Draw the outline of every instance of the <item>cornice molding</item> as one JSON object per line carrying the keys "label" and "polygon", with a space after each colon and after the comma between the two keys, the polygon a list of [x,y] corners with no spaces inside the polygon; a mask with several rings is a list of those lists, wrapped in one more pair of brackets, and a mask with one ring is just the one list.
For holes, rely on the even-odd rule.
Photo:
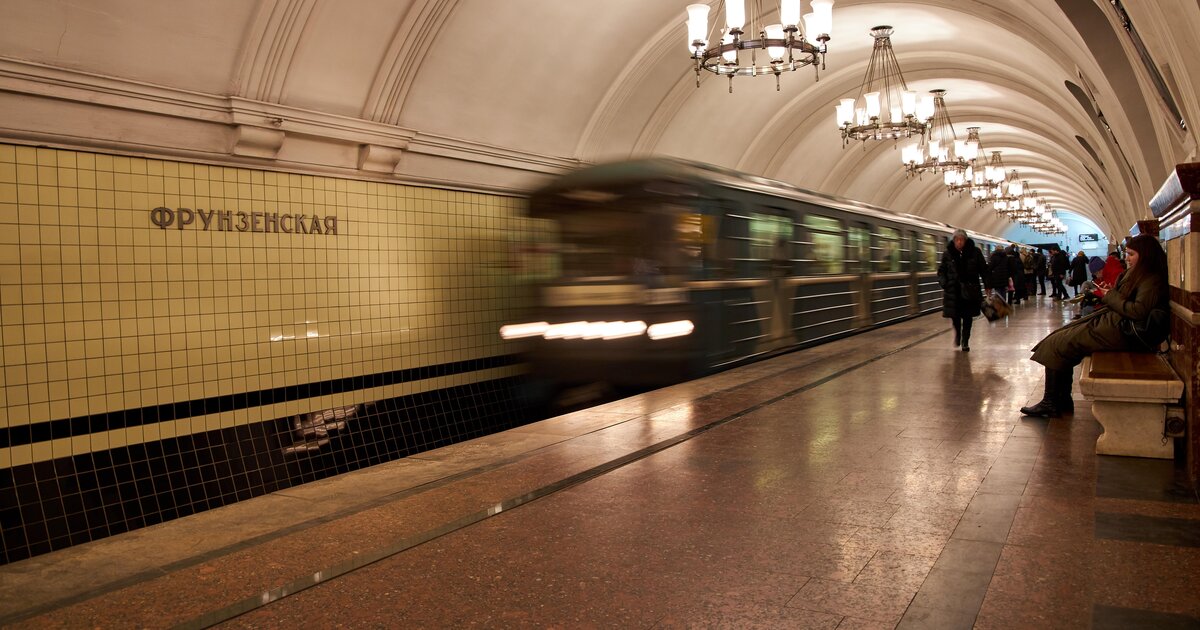
{"label": "cornice molding", "polygon": [[[393,172],[401,177],[402,155],[409,152],[528,173],[556,174],[579,165],[580,160],[540,154],[438,135],[378,122],[234,96],[218,96],[0,57],[0,92],[79,103],[100,109],[115,109],[149,115],[220,125],[230,136],[229,157],[239,164],[249,157],[269,162],[279,155],[288,138],[299,137],[355,148],[359,170],[372,173]],[[73,146],[101,146],[140,153],[148,151],[174,155],[196,153],[196,148],[186,146],[154,148],[116,138],[87,138],[51,129],[10,129],[18,137]],[[341,165],[313,163],[313,171],[324,171]]]}

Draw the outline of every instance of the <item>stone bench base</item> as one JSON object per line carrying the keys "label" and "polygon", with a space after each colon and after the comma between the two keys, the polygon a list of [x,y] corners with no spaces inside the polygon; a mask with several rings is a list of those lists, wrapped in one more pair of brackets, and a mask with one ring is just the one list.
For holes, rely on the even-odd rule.
{"label": "stone bench base", "polygon": [[1144,378],[1132,379],[1110,377],[1098,378],[1092,376],[1092,357],[1087,357],[1083,363],[1080,387],[1085,397],[1092,402],[1092,412],[1104,429],[1104,433],[1096,440],[1096,454],[1169,459],[1174,457],[1173,439],[1163,439],[1163,429],[1167,411],[1167,405],[1177,403],[1183,392],[1183,382],[1171,372],[1170,378],[1148,380]]}

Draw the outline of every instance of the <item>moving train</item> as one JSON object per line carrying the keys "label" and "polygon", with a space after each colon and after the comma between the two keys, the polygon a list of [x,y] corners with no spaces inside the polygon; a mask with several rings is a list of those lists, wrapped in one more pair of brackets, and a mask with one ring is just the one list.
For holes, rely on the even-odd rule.
{"label": "moving train", "polygon": [[[601,382],[617,387],[648,387],[677,382],[939,310],[943,295],[935,272],[953,229],[948,225],[802,189],[784,183],[704,164],[663,157],[592,166],[569,173],[531,194],[529,212],[533,217],[551,220],[556,238],[544,251],[550,270],[538,287],[537,305],[529,320],[501,327],[502,338],[527,340],[526,355],[534,375],[564,386]],[[986,255],[1011,242],[980,234],[969,234]]]}

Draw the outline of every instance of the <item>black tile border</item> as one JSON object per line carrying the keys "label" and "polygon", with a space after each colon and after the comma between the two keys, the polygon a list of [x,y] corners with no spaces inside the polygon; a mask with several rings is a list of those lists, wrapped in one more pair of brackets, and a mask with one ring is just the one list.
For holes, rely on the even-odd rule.
{"label": "black tile border", "polygon": [[302,384],[116,411],[0,428],[0,448],[30,444],[124,428],[194,417],[347,392],[515,365],[521,361],[519,355],[509,354],[489,357]]}
{"label": "black tile border", "polygon": [[319,436],[301,426],[303,418],[286,417],[0,469],[0,565],[166,521],[525,424],[533,419],[525,394],[526,378],[513,376],[427,391],[356,405],[354,416],[322,426]]}

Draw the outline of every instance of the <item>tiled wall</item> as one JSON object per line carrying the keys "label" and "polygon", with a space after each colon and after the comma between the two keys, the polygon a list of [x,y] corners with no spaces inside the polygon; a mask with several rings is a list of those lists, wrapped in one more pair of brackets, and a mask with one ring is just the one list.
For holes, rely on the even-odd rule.
{"label": "tiled wall", "polygon": [[0,508],[5,563],[510,426],[523,420],[516,388],[521,370],[497,337],[498,326],[516,318],[527,291],[512,273],[513,251],[538,226],[518,216],[524,200],[509,197],[352,180],[0,144],[0,337],[3,365],[0,383]]}

